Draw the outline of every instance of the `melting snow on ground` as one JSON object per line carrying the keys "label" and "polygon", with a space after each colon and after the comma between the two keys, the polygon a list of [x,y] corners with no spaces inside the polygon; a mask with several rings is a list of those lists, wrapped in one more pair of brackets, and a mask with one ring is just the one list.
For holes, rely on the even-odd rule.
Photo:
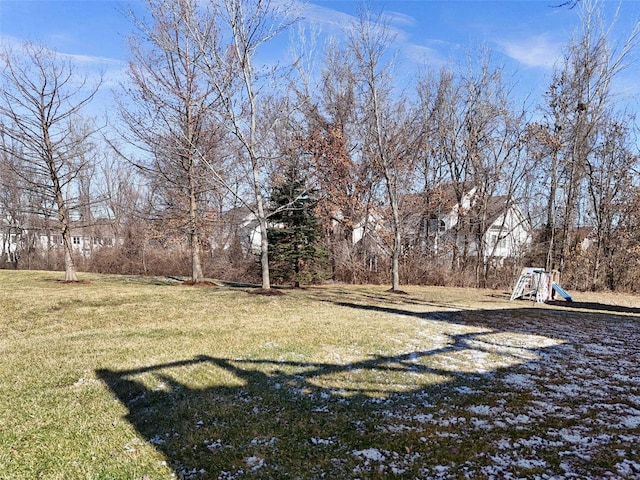
{"label": "melting snow on ground", "polygon": [[[450,327],[451,331],[434,333],[437,343],[429,357],[414,352],[430,351],[419,342],[429,342],[429,336],[420,331],[401,348],[397,358],[389,360],[389,370],[358,368],[340,376],[340,387],[321,389],[309,384],[277,381],[278,391],[314,399],[312,414],[330,417],[337,404],[342,408],[351,400],[339,397],[349,383],[360,385],[357,375],[376,374],[376,382],[399,383],[403,378],[384,378],[405,368],[404,380],[414,382],[415,390],[397,389],[393,395],[366,400],[370,418],[353,418],[349,440],[342,439],[340,431],[327,431],[301,440],[320,455],[332,454],[332,464],[349,469],[314,474],[309,478],[376,478],[381,477],[437,479],[477,478],[510,479],[640,479],[640,318],[572,312],[571,318],[547,317],[548,310],[540,308],[536,317],[528,316],[526,322],[507,311],[482,322],[496,327],[467,327],[458,317],[448,325],[439,317],[440,329]],[[248,441],[244,465],[236,471],[219,473],[220,479],[241,478],[247,474],[264,478],[282,473],[264,457],[249,450],[264,451],[281,448],[281,438],[267,437]],[[420,387],[421,375],[447,379],[440,387]],[[206,444],[213,453],[226,447],[223,438]],[[164,438],[158,437],[152,440],[159,445]],[[425,320],[421,324],[425,329],[431,325]],[[355,446],[354,433],[360,436]],[[383,442],[394,437],[398,442]]]}

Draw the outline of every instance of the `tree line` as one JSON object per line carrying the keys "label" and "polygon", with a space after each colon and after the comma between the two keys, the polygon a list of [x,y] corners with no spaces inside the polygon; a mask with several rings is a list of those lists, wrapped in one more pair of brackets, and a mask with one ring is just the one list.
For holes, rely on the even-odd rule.
{"label": "tree line", "polygon": [[[635,290],[640,267],[636,121],[616,83],[636,54],[639,30],[633,29],[621,43],[602,19],[599,2],[578,2],[582,26],[568,41],[542,98],[527,102],[514,95],[514,80],[486,49],[471,53],[466,64],[425,69],[413,82],[399,82],[401,68],[392,49],[394,38],[383,13],[365,7],[341,39],[319,39],[311,32],[297,31],[291,8],[268,0],[146,0],[146,14],[130,15],[133,31],[129,39],[128,77],[114,92],[108,127],[85,113],[103,83],[79,73],[68,58],[31,43],[4,49],[1,57],[0,168],[3,250],[10,238],[19,239],[19,250],[4,259],[22,268],[63,268],[66,281],[76,281],[78,268],[123,273],[188,275],[193,283],[212,277],[259,282],[266,292],[276,283],[326,280],[388,283],[397,292],[405,282],[506,288],[523,265],[560,270],[570,288]],[[495,199],[521,207],[534,237],[529,248],[506,260],[473,246],[485,244]],[[433,211],[462,204],[471,189],[476,193],[468,209],[457,208],[457,222],[439,247],[411,240],[416,231],[433,229]],[[88,232],[107,225],[118,241],[81,258],[73,249],[72,230],[80,225]],[[291,63],[275,65],[260,64],[258,53],[285,33],[296,33]],[[242,246],[238,233],[250,218],[259,244],[250,250]],[[40,248],[34,231],[60,235],[62,248]],[[359,242],[353,242],[354,230],[363,232]]]}

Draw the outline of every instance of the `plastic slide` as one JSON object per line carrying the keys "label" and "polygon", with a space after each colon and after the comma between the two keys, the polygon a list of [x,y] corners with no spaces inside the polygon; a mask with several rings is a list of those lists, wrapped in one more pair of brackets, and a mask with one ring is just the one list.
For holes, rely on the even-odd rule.
{"label": "plastic slide", "polygon": [[571,302],[573,301],[572,297],[558,284],[557,283],[553,283],[553,289],[565,299],[566,301]]}

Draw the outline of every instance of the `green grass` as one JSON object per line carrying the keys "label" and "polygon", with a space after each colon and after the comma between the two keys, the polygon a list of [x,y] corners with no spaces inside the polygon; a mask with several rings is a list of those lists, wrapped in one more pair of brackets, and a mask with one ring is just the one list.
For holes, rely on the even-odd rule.
{"label": "green grass", "polygon": [[386,287],[331,286],[287,291],[281,296],[250,295],[243,287],[188,287],[153,278],[83,275],[84,284],[59,283],[60,273],[0,270],[0,479],[38,479],[305,478],[460,478],[471,472],[476,478],[558,476],[637,478],[640,431],[640,348],[628,338],[640,338],[638,301],[635,297],[575,295],[584,303],[547,305],[508,301],[508,293],[482,290],[407,287],[408,296],[386,293]]}

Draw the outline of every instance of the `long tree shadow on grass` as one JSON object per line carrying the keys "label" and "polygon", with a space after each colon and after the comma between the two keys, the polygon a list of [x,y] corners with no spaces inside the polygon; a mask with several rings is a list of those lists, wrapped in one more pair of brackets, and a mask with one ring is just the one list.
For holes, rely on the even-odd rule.
{"label": "long tree shadow on grass", "polygon": [[581,309],[604,312],[622,314],[640,315],[640,307],[634,307],[615,305],[608,304],[597,302],[585,302],[577,301],[567,302],[563,300],[554,300],[547,302],[549,305],[553,305],[570,309]]}
{"label": "long tree shadow on grass", "polygon": [[[582,443],[573,450],[558,440],[578,424],[586,438],[596,419],[615,423],[596,412],[580,410],[585,404],[600,398],[608,405],[620,404],[622,394],[640,396],[640,386],[633,382],[638,363],[621,366],[619,357],[639,352],[622,348],[629,329],[638,334],[637,318],[576,315],[558,311],[531,309],[417,313],[397,308],[344,305],[416,317],[443,326],[432,348],[389,355],[374,354],[355,362],[310,362],[280,359],[218,358],[206,355],[174,362],[124,370],[98,370],[98,375],[128,410],[126,418],[148,442],[164,454],[178,478],[459,478],[470,473],[479,476],[525,476],[571,472],[594,477],[614,470],[627,455],[634,457],[633,445],[640,436],[609,432],[607,445],[593,443],[587,453]],[[610,368],[626,376],[613,383],[603,383],[594,388],[593,380]],[[577,380],[572,362],[589,363],[593,373]],[[580,344],[586,339],[599,347],[580,351]],[[529,438],[529,444],[513,442],[513,436]],[[603,336],[603,343],[594,337],[594,331]],[[602,407],[603,414],[612,415],[610,408]],[[589,384],[589,390],[581,391],[582,382]],[[593,436],[602,435],[602,427]]]}

